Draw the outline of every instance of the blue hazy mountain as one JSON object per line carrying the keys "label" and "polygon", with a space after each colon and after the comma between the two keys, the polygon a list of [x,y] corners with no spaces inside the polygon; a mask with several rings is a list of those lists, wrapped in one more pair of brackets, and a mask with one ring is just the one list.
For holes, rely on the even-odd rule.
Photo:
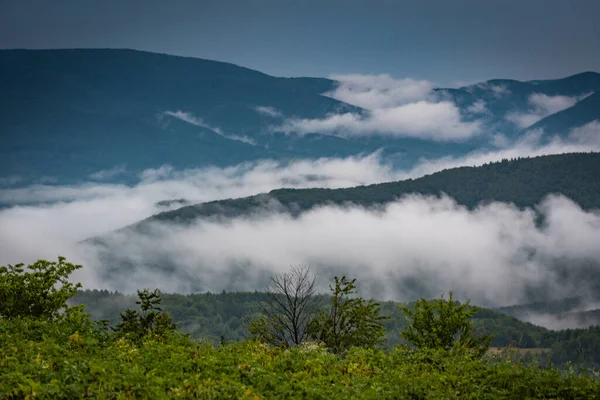
{"label": "blue hazy mountain", "polygon": [[[585,72],[573,76],[554,80],[539,80],[522,82],[508,79],[496,79],[455,89],[436,89],[451,98],[465,113],[465,119],[475,119],[484,118],[486,131],[500,133],[515,139],[525,131],[541,127],[547,135],[557,134],[563,136],[569,133],[571,129],[579,127],[600,118],[599,94],[600,90],[600,74],[593,72]],[[548,115],[540,114],[540,120],[528,126],[522,126],[515,123],[510,115],[534,113],[539,106],[531,101],[533,95],[561,96],[577,99],[575,104],[571,107]],[[480,113],[473,113],[470,109],[479,103],[483,108]]]}
{"label": "blue hazy mountain", "polygon": [[530,126],[527,130],[538,129],[543,129],[545,132],[563,135],[573,129],[600,119],[598,114],[600,109],[600,90],[578,102],[573,106],[564,110],[551,115]]}
{"label": "blue hazy mountain", "polygon": [[[381,150],[383,155],[397,166],[408,167],[422,157],[432,158],[448,155],[459,155],[487,145],[485,135],[468,141],[443,143],[411,138],[367,137],[349,139],[315,133],[301,136],[287,134],[271,129],[289,118],[323,118],[330,114],[347,112],[364,113],[368,111],[323,95],[334,89],[339,82],[321,78],[281,78],[227,63],[129,50],[103,49],[73,49],[69,50],[0,50],[0,133],[0,178],[20,177],[22,183],[48,178],[64,182],[83,180],[95,172],[125,165],[128,172],[117,179],[134,179],[138,171],[167,164],[180,168],[210,165],[222,166],[266,158],[283,160],[329,156],[344,156]],[[485,130],[515,137],[523,130],[505,118],[509,112],[526,112],[530,107],[528,100],[532,93],[551,95],[576,96],[592,93],[600,88],[600,74],[585,73],[563,79],[525,82],[509,80],[495,80],[456,89],[437,89],[441,97],[446,96],[460,106],[465,120],[483,117],[470,111],[477,104],[485,104]],[[553,120],[551,116],[540,122],[545,129],[566,129],[600,117],[596,95],[583,100],[561,117]]]}

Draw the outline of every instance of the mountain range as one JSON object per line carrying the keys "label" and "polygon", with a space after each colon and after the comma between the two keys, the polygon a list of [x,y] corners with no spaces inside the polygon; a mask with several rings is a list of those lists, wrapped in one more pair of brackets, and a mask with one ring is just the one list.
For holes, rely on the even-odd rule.
{"label": "mountain range", "polygon": [[[142,171],[168,164],[177,169],[232,165],[266,159],[282,161],[346,156],[379,152],[381,160],[398,169],[408,169],[423,159],[463,156],[471,152],[502,148],[534,135],[541,145],[559,138],[565,140],[577,129],[600,120],[600,73],[586,72],[560,79],[525,81],[495,79],[455,88],[431,88],[424,98],[412,99],[410,104],[449,104],[457,109],[462,123],[475,123],[478,133],[447,139],[411,133],[386,134],[378,128],[357,135],[317,129],[294,133],[284,127],[291,121],[324,121],[351,116],[355,122],[381,112],[337,93],[348,85],[344,78],[276,77],[228,63],[130,50],[102,49],[72,49],[68,50],[0,50],[0,133],[0,186],[9,187],[42,183],[67,184],[95,181],[130,184],[139,181]],[[581,153],[505,160],[476,167],[453,168],[415,179],[342,189],[280,189],[250,197],[191,204],[189,199],[166,199],[159,204],[169,209],[125,228],[86,240],[98,262],[97,274],[114,288],[120,289],[137,270],[151,281],[156,277],[172,276],[186,284],[182,291],[204,291],[210,289],[203,279],[207,263],[190,272],[188,260],[179,260],[159,244],[168,238],[154,229],[158,224],[174,231],[215,221],[224,226],[236,220],[251,219],[257,215],[277,215],[296,220],[319,207],[356,207],[375,214],[393,202],[412,196],[448,197],[472,213],[496,201],[535,213],[537,227],[543,230],[545,214],[538,207],[552,194],[564,195],[584,212],[600,209],[600,153]],[[584,259],[572,263],[564,260],[548,260],[548,267],[574,287],[585,288],[587,294],[599,290],[597,261]],[[235,261],[232,271],[218,271],[223,288],[238,290],[252,274],[253,284],[262,280],[269,271],[248,271],[251,262]],[[539,304],[551,304],[547,286],[529,287],[526,298],[532,305],[502,310],[522,318]],[[597,319],[597,310],[574,306],[558,316],[579,322]],[[418,276],[397,284],[411,298],[431,293]],[[525,257],[534,257],[537,249],[526,248]],[[150,253],[141,245],[152,244]]]}
{"label": "mountain range", "polygon": [[222,166],[266,158],[285,161],[300,158],[337,157],[380,151],[383,158],[402,168],[410,167],[420,159],[462,155],[478,149],[493,147],[492,134],[500,133],[508,141],[517,140],[527,132],[540,128],[547,137],[568,135],[572,129],[600,119],[600,73],[587,72],[561,79],[523,82],[505,79],[497,79],[458,88],[437,88],[428,96],[436,101],[449,101],[459,108],[462,121],[479,121],[482,133],[469,138],[440,141],[412,136],[371,134],[348,136],[317,132],[291,133],[281,128],[289,120],[318,120],[341,114],[368,116],[371,111],[337,99],[332,94],[343,82],[321,78],[280,78],[228,63],[130,50],[104,49],[72,49],[68,50],[0,50],[0,129],[3,139],[0,145],[0,181],[6,185],[50,182],[69,183],[90,180],[135,182],[142,170],[168,164],[178,169],[215,165]]}

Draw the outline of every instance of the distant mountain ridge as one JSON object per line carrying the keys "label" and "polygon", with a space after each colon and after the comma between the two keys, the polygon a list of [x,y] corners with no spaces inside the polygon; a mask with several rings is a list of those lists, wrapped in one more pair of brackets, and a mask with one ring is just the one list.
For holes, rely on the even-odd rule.
{"label": "distant mountain ridge", "polygon": [[[69,49],[65,50],[0,50],[0,130],[4,137],[0,145],[0,178],[7,182],[21,179],[19,184],[44,181],[73,182],[93,179],[94,173],[121,165],[126,167],[117,178],[136,182],[140,171],[168,163],[178,169],[210,165],[224,166],[260,159],[290,160],[298,158],[341,157],[379,150],[398,167],[409,167],[420,159],[461,155],[487,145],[480,135],[468,140],[443,143],[415,138],[373,136],[344,138],[321,134],[295,135],[271,130],[289,118],[315,119],[346,112],[365,113],[361,108],[324,95],[337,87],[338,81],[322,78],[280,78],[228,63],[122,49]],[[485,117],[484,130],[516,138],[524,130],[507,119],[508,112],[530,112],[529,96],[537,92],[545,95],[578,96],[595,92],[600,88],[600,74],[588,72],[561,79],[524,82],[509,80],[494,80],[456,89],[435,89],[439,95],[452,101],[459,107],[465,120]],[[569,129],[600,118],[597,93],[563,111],[546,117],[537,123],[549,133],[565,135]],[[470,111],[476,105],[480,106],[481,115]]]}
{"label": "distant mountain ridge", "polygon": [[283,210],[298,214],[317,206],[328,204],[340,205],[349,203],[367,207],[390,202],[408,194],[439,195],[446,194],[453,198],[460,204],[473,208],[484,202],[496,201],[514,204],[521,208],[532,207],[542,201],[548,194],[563,194],[576,202],[585,209],[600,209],[600,180],[597,175],[600,170],[600,153],[583,153],[543,156],[491,163],[477,167],[462,167],[449,169],[416,179],[339,189],[279,189],[263,194],[244,198],[222,200],[186,206],[175,210],[160,213],[141,222],[137,226],[146,222],[166,222],[189,223],[199,218],[220,217],[235,217],[251,214],[265,205],[268,200],[274,200],[281,205]]}

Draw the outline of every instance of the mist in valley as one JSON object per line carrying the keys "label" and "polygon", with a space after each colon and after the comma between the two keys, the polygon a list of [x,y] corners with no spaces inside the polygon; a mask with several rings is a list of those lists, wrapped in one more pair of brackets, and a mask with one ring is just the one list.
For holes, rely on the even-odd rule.
{"label": "mist in valley", "polygon": [[[457,158],[423,160],[409,170],[396,170],[377,153],[340,159],[299,160],[287,163],[266,160],[224,168],[213,167],[179,171],[167,166],[142,172],[139,183],[131,186],[91,180],[78,185],[41,185],[0,189],[0,199],[11,206],[0,211],[0,264],[31,262],[38,258],[55,259],[59,254],[86,267],[73,276],[87,288],[111,289],[131,293],[143,287],[157,287],[166,292],[229,291],[262,291],[269,276],[300,264],[310,265],[319,274],[320,290],[325,291],[334,274],[359,278],[361,294],[382,300],[409,301],[422,296],[435,297],[452,290],[459,297],[489,308],[593,293],[598,289],[592,277],[600,271],[600,215],[597,210],[584,210],[563,195],[550,195],[533,209],[519,209],[510,204],[490,203],[470,210],[446,196],[441,198],[412,195],[383,206],[365,208],[354,205],[318,207],[293,218],[283,206],[265,196],[264,205],[250,216],[201,220],[185,225],[154,222],[142,235],[119,229],[178,205],[162,206],[158,202],[179,198],[194,203],[253,195],[282,187],[299,188],[319,187],[338,188],[412,178],[455,166],[474,166],[509,158],[578,151],[600,150],[597,139],[597,122],[573,132],[567,139],[554,139],[544,144],[535,132],[510,145]],[[553,327],[561,325],[534,315],[526,319]],[[101,235],[107,248],[84,240]]]}

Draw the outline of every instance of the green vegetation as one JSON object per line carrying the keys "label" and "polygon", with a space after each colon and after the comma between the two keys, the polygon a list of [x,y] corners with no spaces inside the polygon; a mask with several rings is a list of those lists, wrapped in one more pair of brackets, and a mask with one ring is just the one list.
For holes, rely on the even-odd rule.
{"label": "green vegetation", "polygon": [[[60,313],[53,306],[40,313],[31,313],[28,308],[4,309],[0,315],[0,398],[12,399],[131,398],[215,398],[242,399],[283,398],[335,399],[358,398],[425,398],[437,399],[488,398],[595,398],[600,391],[600,382],[595,373],[571,369],[561,370],[520,361],[502,354],[495,355],[469,351],[485,347],[484,341],[475,338],[469,320],[477,310],[469,305],[456,303],[451,296],[448,300],[420,300],[413,309],[403,309],[412,319],[404,335],[416,344],[417,348],[401,345],[385,349],[376,347],[377,342],[347,342],[342,356],[335,346],[308,340],[289,346],[272,346],[253,340],[216,345],[179,332],[168,316],[160,309],[161,297],[158,291],[138,291],[137,305],[141,311],[128,310],[120,315],[121,321],[111,331],[105,322],[93,323],[81,306],[60,305]],[[342,316],[337,321],[349,321],[367,314],[369,323],[353,325],[360,334],[351,338],[362,338],[375,327],[375,338],[380,327],[379,305],[354,297],[354,282],[340,277],[332,287],[333,294],[329,312],[319,314],[319,318],[330,329],[332,311],[337,308]],[[31,287],[31,299],[48,294],[47,288],[65,280],[75,267],[60,258],[58,263],[39,262],[29,267],[44,284]],[[21,268],[1,268],[1,284],[24,284],[32,277]],[[449,346],[443,343],[451,338],[467,346]],[[51,293],[74,293],[74,287],[63,284],[66,290]],[[437,335],[441,340],[426,340]]]}
{"label": "green vegetation", "polygon": [[[269,298],[266,293],[256,292],[251,293],[221,292],[222,293],[180,294],[161,294],[164,310],[171,315],[181,331],[188,333],[194,338],[216,344],[221,343],[221,336],[227,342],[241,341],[247,338],[248,316],[256,317],[256,309]],[[559,331],[553,331],[521,321],[514,317],[490,309],[481,309],[472,318],[474,333],[481,336],[492,335],[491,347],[500,348],[513,347],[520,348],[550,349],[551,361],[562,367],[568,360],[574,364],[600,369],[600,327]],[[99,321],[107,318],[113,325],[119,323],[121,312],[128,308],[135,308],[136,296],[103,290],[88,290],[77,292],[71,301],[72,304],[84,304],[92,319]],[[408,328],[408,320],[396,302],[381,302],[381,315],[389,316],[383,323],[386,329],[386,346],[392,347],[406,342],[400,334]]]}
{"label": "green vegetation", "polygon": [[161,309],[159,306],[162,300],[157,290],[152,292],[146,289],[138,292],[139,301],[135,301],[140,307],[141,311],[127,309],[121,316],[121,321],[114,329],[120,336],[134,339],[138,341],[150,334],[154,334],[162,336],[168,332],[176,329],[176,325],[172,321],[171,317],[166,313],[161,313]]}
{"label": "green vegetation", "polygon": [[385,327],[382,321],[389,318],[380,314],[380,306],[377,302],[353,296],[357,294],[356,287],[356,279],[348,280],[345,276],[341,278],[335,277],[335,286],[330,286],[331,294],[331,303],[328,312],[321,310],[310,324],[311,338],[325,344],[328,349],[336,354],[344,353],[353,347],[373,348],[385,341]]}
{"label": "green vegetation", "polygon": [[68,263],[60,256],[57,262],[52,262],[40,260],[24,268],[23,264],[11,265],[0,267],[0,316],[7,318],[22,316],[51,319],[56,317],[60,311],[67,307],[66,301],[71,298],[81,286],[80,284],[75,285],[68,281],[69,274],[82,266]]}
{"label": "green vegetation", "polygon": [[412,323],[402,334],[403,338],[417,347],[429,349],[440,348],[446,350],[458,349],[462,348],[472,350],[475,354],[482,355],[489,349],[492,336],[475,337],[472,327],[471,319],[480,308],[470,306],[469,302],[461,304],[455,301],[451,292],[447,301],[442,298],[434,300],[419,299],[412,308],[402,307],[403,312],[412,319]]}

